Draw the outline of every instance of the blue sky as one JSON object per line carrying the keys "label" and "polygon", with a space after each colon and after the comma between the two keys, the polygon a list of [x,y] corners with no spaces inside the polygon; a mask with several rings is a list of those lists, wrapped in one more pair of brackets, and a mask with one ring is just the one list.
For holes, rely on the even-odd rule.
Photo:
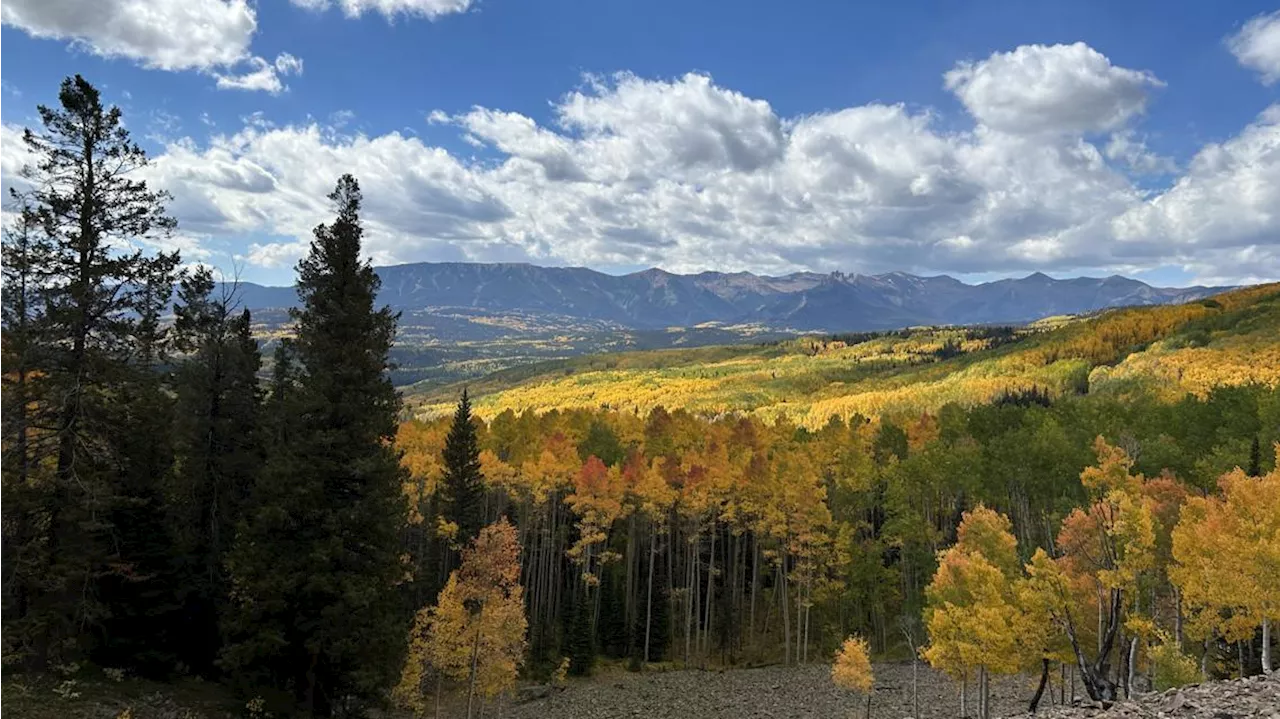
{"label": "blue sky", "polygon": [[[241,0],[8,0],[3,7],[0,111],[6,184],[21,184],[18,127],[34,123],[34,105],[53,101],[60,78],[78,71],[103,89],[156,160],[151,182],[171,190],[185,256],[264,282],[287,283],[312,226],[325,218],[324,191],[342,171],[354,171],[366,189],[370,252],[375,261],[508,260],[626,270],[655,265],[678,271],[717,269],[948,273],[975,280],[1044,270],[1057,276],[1119,272],[1171,284],[1280,279],[1280,15],[1274,2],[1057,2],[807,3],[458,0],[297,0],[247,4]],[[144,5],[146,23],[129,15]]]}

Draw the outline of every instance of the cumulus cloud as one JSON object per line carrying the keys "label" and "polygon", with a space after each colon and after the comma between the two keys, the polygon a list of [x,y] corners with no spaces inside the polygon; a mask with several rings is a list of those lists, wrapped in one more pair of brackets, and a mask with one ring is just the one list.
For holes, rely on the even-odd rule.
{"label": "cumulus cloud", "polygon": [[157,181],[174,193],[179,219],[205,233],[263,234],[286,239],[251,246],[247,261],[266,266],[288,266],[304,251],[309,230],[330,212],[323,198],[338,174],[352,170],[365,186],[371,256],[385,262],[448,258],[523,260],[595,265],[658,264],[673,270],[742,269],[773,271],[808,269],[984,271],[1107,264],[1105,220],[1141,202],[1143,196],[1102,152],[1080,137],[1027,138],[978,125],[971,133],[938,133],[930,113],[914,113],[901,105],[867,105],[784,119],[768,103],[718,85],[701,73],[661,82],[623,74],[593,79],[556,102],[550,126],[508,111],[477,107],[461,115],[430,114],[430,123],[455,125],[471,141],[498,155],[499,160],[465,160],[402,133],[372,138],[314,125],[279,127],[257,124],[203,146],[177,142],[156,164]]}
{"label": "cumulus cloud", "polygon": [[279,92],[281,85],[278,74],[300,74],[302,63],[285,52],[273,64],[250,53],[250,46],[257,29],[256,9],[246,0],[6,0],[0,8],[3,23],[21,29],[34,37],[64,40],[101,57],[130,59],[147,68],[171,71],[197,70],[216,76],[218,87]]}
{"label": "cumulus cloud", "polygon": [[1260,15],[1248,21],[1238,33],[1228,39],[1228,47],[1241,64],[1260,73],[1264,84],[1270,85],[1280,80],[1280,10],[1272,13]]}
{"label": "cumulus cloud", "polygon": [[[480,148],[477,159],[458,155],[408,134],[347,134],[340,123],[277,126],[252,117],[235,133],[169,143],[148,171],[148,179],[174,194],[172,209],[185,231],[199,236],[250,238],[245,260],[260,266],[288,267],[305,251],[312,227],[332,214],[325,197],[342,172],[355,173],[364,188],[368,253],[378,263],[432,260],[529,261],[551,264],[658,265],[670,270],[828,271],[1017,272],[1036,270],[1111,272],[1178,263],[1205,280],[1230,281],[1280,275],[1280,213],[1280,110],[1272,108],[1230,140],[1204,147],[1164,192],[1137,185],[1135,175],[1178,172],[1148,149],[1132,122],[1146,101],[1115,91],[1106,102],[1091,83],[1051,82],[1045,98],[1032,101],[1007,93],[995,105],[974,104],[972,130],[944,132],[933,112],[894,104],[857,105],[798,117],[781,117],[768,102],[719,85],[704,74],[653,80],[625,74],[591,79],[554,102],[549,123],[497,108],[476,107],[462,114],[430,113],[424,121],[455,130]],[[1075,113],[1047,132],[1030,121],[1069,92],[1074,86],[1090,113]],[[1155,80],[1100,58],[1098,79],[1135,77],[1148,90]],[[990,77],[1003,58],[1028,54],[1021,48],[968,67],[975,77]]]}
{"label": "cumulus cloud", "polygon": [[994,129],[1017,134],[1057,133],[1076,133],[1115,130],[1144,110],[1150,89],[1164,85],[1152,73],[1113,66],[1107,57],[1085,44],[1078,42],[1071,45],[1026,45],[1006,53],[996,53],[981,62],[960,64],[945,75],[945,86],[955,93],[977,120]]}
{"label": "cumulus cloud", "polygon": [[432,20],[440,16],[467,11],[472,4],[472,0],[290,0],[294,5],[317,11],[324,10],[333,5],[337,5],[347,17],[356,18],[368,12],[377,12],[389,20],[394,19],[399,15],[424,18]]}
{"label": "cumulus cloud", "polygon": [[249,69],[245,72],[238,74],[215,74],[217,78],[217,87],[221,89],[230,89],[260,91],[277,94],[286,89],[282,77],[301,74],[304,62],[289,53],[281,53],[273,63],[254,56],[248,61]]}
{"label": "cumulus cloud", "polygon": [[1247,277],[1265,268],[1271,268],[1271,275],[1280,274],[1280,103],[1269,107],[1238,135],[1224,142],[1208,144],[1194,156],[1186,171],[1169,190],[1117,216],[1112,224],[1119,245],[1132,247],[1125,254],[1174,257],[1176,261],[1206,275]]}

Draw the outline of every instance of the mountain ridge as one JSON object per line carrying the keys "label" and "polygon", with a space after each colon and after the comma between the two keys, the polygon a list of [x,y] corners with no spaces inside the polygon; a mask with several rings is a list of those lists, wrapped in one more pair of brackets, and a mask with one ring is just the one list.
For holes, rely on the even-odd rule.
{"label": "mountain ridge", "polygon": [[[653,268],[616,276],[583,267],[547,267],[526,263],[426,262],[376,267],[383,284],[378,300],[406,312],[462,308],[497,313],[513,312],[558,315],[605,322],[627,329],[657,329],[708,324],[756,324],[806,331],[851,331],[888,329],[913,325],[1023,323],[1058,314],[1079,314],[1117,306],[1163,304],[1195,300],[1228,289],[1221,287],[1158,288],[1117,274],[1104,278],[1081,277],[1058,280],[1039,272],[1020,278],[1009,278],[971,285],[947,275],[920,276],[898,271],[880,274],[798,272],[780,276],[708,271],[684,275]],[[240,283],[237,288],[241,304],[252,309],[280,309],[297,303],[293,288]]]}

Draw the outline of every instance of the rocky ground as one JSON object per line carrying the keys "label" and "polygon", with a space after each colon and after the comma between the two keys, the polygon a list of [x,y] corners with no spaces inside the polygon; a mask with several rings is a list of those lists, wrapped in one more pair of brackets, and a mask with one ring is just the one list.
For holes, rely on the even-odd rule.
{"label": "rocky ground", "polygon": [[[496,715],[509,719],[630,719],[637,716],[646,719],[863,719],[866,697],[836,688],[830,680],[830,666],[812,665],[803,667],[775,667],[718,671],[675,671],[598,677],[547,696],[502,707]],[[912,715],[912,672],[910,664],[875,665],[876,686],[871,705],[871,719],[903,719]],[[959,685],[922,666],[919,671],[920,718],[960,717]],[[1034,682],[1026,678],[993,680],[991,694],[993,716],[1021,711],[1034,691]]]}
{"label": "rocky ground", "polygon": [[1121,702],[1105,710],[1085,707],[1069,708],[1057,707],[1033,715],[1038,719],[1125,719],[1150,718],[1173,719],[1280,719],[1280,672],[1269,677],[1257,676],[1183,687],[1146,695],[1131,701]]}
{"label": "rocky ground", "polygon": [[[863,719],[866,697],[837,689],[830,681],[828,666],[813,665],[804,667],[776,667],[719,671],[675,671],[598,677],[534,699],[528,697],[544,692],[525,690],[525,700],[487,709],[485,715],[513,719],[632,719],[801,719],[806,718]],[[1025,713],[1038,677],[1004,678],[993,682],[991,716],[1050,719],[1280,719],[1280,675],[1195,685],[1152,694],[1105,709],[1087,706],[1082,689],[1076,689],[1076,705],[1071,705],[1071,694],[1055,683],[1035,715]],[[875,665],[876,686],[871,705],[871,719],[907,719],[913,716],[910,664]],[[919,719],[961,718],[958,684],[922,666],[919,672]],[[969,716],[977,712],[970,696]]]}

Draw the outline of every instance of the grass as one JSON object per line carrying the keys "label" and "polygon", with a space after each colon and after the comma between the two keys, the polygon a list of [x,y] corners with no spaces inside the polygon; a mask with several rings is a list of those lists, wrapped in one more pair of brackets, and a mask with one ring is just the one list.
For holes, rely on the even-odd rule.
{"label": "grass", "polygon": [[237,701],[226,687],[197,679],[181,679],[169,682],[160,682],[125,676],[112,677],[113,672],[89,668],[59,674],[31,674],[6,671],[2,687],[4,711],[7,717],[27,719],[204,719],[251,716],[242,702]]}

